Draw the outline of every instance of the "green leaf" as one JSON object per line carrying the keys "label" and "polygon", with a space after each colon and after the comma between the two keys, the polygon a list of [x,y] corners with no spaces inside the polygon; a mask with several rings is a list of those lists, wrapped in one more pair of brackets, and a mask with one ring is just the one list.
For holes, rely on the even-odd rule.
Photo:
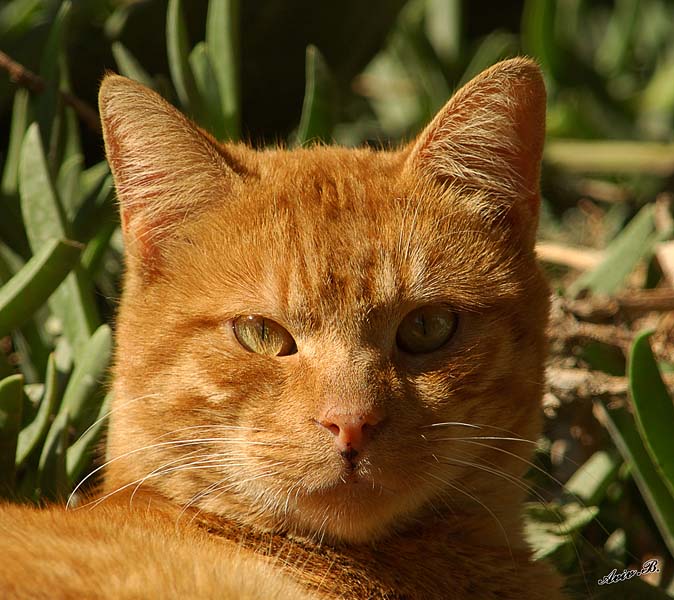
{"label": "green leaf", "polygon": [[66,466],[66,454],[68,442],[69,422],[67,413],[60,413],[53,423],[39,459],[38,470],[38,484],[41,496],[55,500],[64,499],[69,489]]}
{"label": "green leaf", "polygon": [[0,188],[5,195],[12,196],[18,194],[18,179],[20,152],[26,129],[28,127],[30,114],[29,103],[30,96],[28,91],[24,89],[16,89],[11,115],[11,121],[9,139]]}
{"label": "green leaf", "polygon": [[610,483],[616,479],[621,461],[607,451],[601,450],[594,453],[569,479],[564,486],[567,492],[580,499],[586,505],[596,505],[601,502]]}
{"label": "green leaf", "polygon": [[59,92],[60,81],[61,63],[65,55],[65,45],[69,27],[72,4],[69,0],[65,0],[61,5],[51,26],[49,35],[43,51],[39,74],[46,83],[46,87],[37,100],[37,117],[45,146],[51,149],[56,146],[59,123],[57,116],[61,107],[61,102]]}
{"label": "green leaf", "polygon": [[235,141],[240,138],[240,116],[241,110],[239,61],[239,0],[209,0],[206,28],[206,43],[207,51],[214,73],[220,101],[220,113],[225,122],[222,137]]}
{"label": "green leaf", "polygon": [[81,205],[76,216],[73,224],[73,228],[78,239],[84,240],[88,240],[95,236],[100,229],[102,224],[117,223],[117,207],[113,201],[114,197],[114,188],[112,176],[108,172],[105,177],[100,181],[98,187],[91,190]]}
{"label": "green leaf", "polygon": [[19,170],[19,188],[21,199],[21,207],[26,230],[31,248],[35,253],[48,240],[56,238],[69,238],[67,225],[63,208],[50,174],[37,123],[33,123],[27,130],[22,147]]}
{"label": "green leaf", "polygon": [[608,431],[613,441],[623,457],[632,467],[632,475],[669,551],[674,555],[674,499],[661,477],[642,441],[638,433],[633,419],[627,410],[623,408],[609,410],[603,401],[595,401],[595,405],[602,423]]}
{"label": "green leaf", "polygon": [[30,455],[41,443],[49,430],[50,420],[56,409],[58,401],[58,374],[55,366],[54,355],[50,353],[46,372],[44,390],[36,416],[19,434],[16,455],[16,465],[17,469],[21,467]]}
{"label": "green leaf", "polygon": [[556,2],[552,0],[526,0],[522,15],[522,45],[526,54],[533,56],[539,60],[543,69],[551,75],[557,78],[561,61],[559,45],[559,41],[556,35],[555,24]]}
{"label": "green leaf", "polygon": [[58,195],[62,200],[65,214],[68,222],[72,221],[77,212],[81,202],[80,183],[80,179],[84,163],[84,158],[82,154],[75,153],[63,159],[58,173],[57,184]]}
{"label": "green leaf", "polygon": [[561,505],[556,503],[529,503],[525,505],[525,534],[534,551],[533,558],[537,560],[554,557],[557,562],[567,565],[575,559],[575,539],[582,529],[594,519],[600,510],[596,507],[585,507],[576,502]]}
{"label": "green leaf", "polygon": [[653,331],[646,331],[639,334],[634,341],[630,356],[629,377],[631,397],[636,411],[636,420],[642,440],[671,495],[674,497],[674,445],[672,441],[672,428],[674,424],[674,403],[663,381],[649,344],[649,338]]}
{"label": "green leaf", "polygon": [[426,0],[425,29],[428,38],[436,53],[445,66],[450,66],[458,61],[462,47],[462,2],[458,0]]}
{"label": "green leaf", "polygon": [[9,43],[10,34],[16,37],[23,35],[29,30],[34,27],[35,21],[39,19],[43,8],[43,0],[16,0],[4,3],[0,8],[0,38]]}
{"label": "green leaf", "polygon": [[155,85],[151,77],[129,50],[120,42],[113,42],[112,49],[113,56],[117,64],[120,74],[139,82],[147,87],[154,89]]}
{"label": "green leaf", "polygon": [[596,53],[595,62],[604,73],[615,76],[624,70],[629,56],[630,47],[634,42],[634,31],[639,20],[639,16],[641,0],[621,0],[615,3],[615,8],[611,13],[604,37]]}
{"label": "green leaf", "polygon": [[21,422],[23,399],[23,375],[12,375],[0,381],[0,494],[12,492],[15,481],[15,460],[17,443]]}
{"label": "green leaf", "polygon": [[657,239],[652,236],[654,226],[653,205],[649,204],[644,206],[622,231],[606,248],[604,260],[595,268],[586,272],[576,279],[568,289],[568,293],[574,296],[585,290],[589,290],[596,294],[604,294],[609,295],[617,291],[625,279],[644,255],[650,252]]}
{"label": "green leaf", "polygon": [[189,64],[189,45],[186,27],[182,12],[182,0],[169,0],[166,21],[166,37],[169,66],[171,77],[181,104],[184,110],[202,124],[202,111],[194,77]]}
{"label": "green leaf", "polygon": [[107,161],[104,160],[86,169],[82,172],[80,184],[83,196],[85,198],[94,193],[99,189],[103,182],[110,173],[110,170]]}
{"label": "green leaf", "polygon": [[[61,203],[50,176],[37,125],[34,123],[28,128],[21,152],[19,187],[23,217],[30,245],[34,253],[38,253],[46,242],[55,238],[67,238],[70,227],[66,220]],[[77,360],[99,321],[91,283],[80,268],[76,268],[57,289],[50,299],[50,307],[63,324],[63,332],[71,345]]]}
{"label": "green leaf", "polygon": [[0,338],[27,321],[33,314],[49,297],[54,292],[77,262],[83,247],[75,242],[60,240],[49,240],[41,249],[13,278],[0,288]]}
{"label": "green leaf", "polygon": [[108,248],[110,240],[119,225],[113,220],[108,220],[102,224],[95,236],[89,242],[82,256],[81,264],[90,277],[94,277]]}
{"label": "green leaf", "polygon": [[301,145],[311,141],[317,140],[330,141],[335,121],[335,107],[336,87],[334,81],[327,65],[319,50],[314,45],[308,45],[306,52],[306,80],[304,102],[296,139],[296,143]]}
{"label": "green leaf", "polygon": [[[99,327],[89,340],[85,348],[82,360],[76,364],[64,393],[59,413],[66,413],[72,425],[77,429],[88,426],[88,420],[93,417],[91,403],[102,384],[110,361],[112,342],[111,328],[105,324]],[[92,408],[97,411],[98,406]]]}
{"label": "green leaf", "polygon": [[109,415],[112,398],[112,394],[108,393],[102,403],[96,419],[92,425],[68,448],[66,462],[68,476],[71,486],[77,482],[92,459],[92,455],[105,426],[107,425],[107,419]]}
{"label": "green leaf", "polygon": [[486,36],[474,53],[459,82],[458,86],[463,86],[484,70],[499,61],[516,54],[518,46],[518,38],[512,34],[500,31],[496,31]]}
{"label": "green leaf", "polygon": [[221,139],[227,137],[227,128],[222,111],[220,96],[215,77],[215,73],[204,42],[200,42],[194,48],[190,55],[189,61],[195,78],[195,82],[206,113],[205,117],[209,130],[216,138]]}

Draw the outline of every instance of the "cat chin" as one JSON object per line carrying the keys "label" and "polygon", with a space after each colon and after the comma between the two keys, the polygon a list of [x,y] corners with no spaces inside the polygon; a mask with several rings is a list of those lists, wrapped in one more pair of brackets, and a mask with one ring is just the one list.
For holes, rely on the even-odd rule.
{"label": "cat chin", "polygon": [[423,498],[384,489],[364,480],[341,483],[316,491],[300,494],[295,498],[293,510],[285,514],[286,527],[294,533],[302,536],[337,543],[360,544],[372,542],[387,536],[423,504]]}

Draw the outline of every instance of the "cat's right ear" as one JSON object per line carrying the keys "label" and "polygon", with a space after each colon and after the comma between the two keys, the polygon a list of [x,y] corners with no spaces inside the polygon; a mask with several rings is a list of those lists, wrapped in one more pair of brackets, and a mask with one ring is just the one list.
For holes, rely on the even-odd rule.
{"label": "cat's right ear", "polygon": [[202,211],[212,200],[226,195],[241,168],[216,141],[202,131],[159,95],[138,83],[118,75],[110,74],[103,79],[99,95],[99,106],[107,158],[114,178],[120,209],[123,234],[127,253],[133,264],[149,273],[160,269],[162,241],[174,235],[178,225],[192,214]]}

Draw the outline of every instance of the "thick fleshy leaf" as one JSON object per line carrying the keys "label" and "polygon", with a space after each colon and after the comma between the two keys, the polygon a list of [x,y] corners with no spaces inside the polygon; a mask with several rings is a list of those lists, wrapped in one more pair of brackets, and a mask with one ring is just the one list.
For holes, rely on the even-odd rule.
{"label": "thick fleshy leaf", "polygon": [[58,398],[58,377],[53,354],[49,358],[45,378],[44,389],[37,413],[33,419],[19,434],[16,455],[16,465],[17,469],[21,467],[30,455],[40,444],[44,439],[49,429],[50,420],[56,409]]}
{"label": "thick fleshy leaf", "polygon": [[76,430],[89,425],[94,414],[98,410],[98,406],[91,407],[91,403],[104,381],[111,355],[112,341],[111,328],[107,325],[101,325],[87,343],[84,357],[75,367],[64,393],[59,413],[67,413],[71,424]]}
{"label": "thick fleshy leaf", "polygon": [[23,375],[12,375],[0,381],[0,495],[8,494],[14,488],[15,472],[15,460],[17,443],[21,422],[23,399]]}
{"label": "thick fleshy leaf", "polygon": [[86,429],[78,439],[68,448],[66,463],[68,477],[71,485],[75,485],[87,467],[92,461],[96,446],[104,429],[106,426],[112,400],[112,394],[108,393],[102,403],[94,423]]}
{"label": "thick fleshy leaf", "polygon": [[623,457],[632,467],[632,474],[669,551],[674,555],[674,498],[665,484],[658,470],[653,463],[640,437],[633,419],[626,409],[622,408],[609,410],[603,401],[596,401],[595,406],[601,421],[607,429],[613,441]]}
{"label": "thick fleshy leaf", "polygon": [[[21,153],[19,186],[22,212],[30,246],[34,253],[39,252],[42,246],[50,240],[67,238],[71,228],[66,219],[64,211],[49,172],[37,124],[32,124],[26,134]],[[57,289],[50,299],[50,307],[63,324],[63,331],[73,349],[74,355],[78,357],[99,321],[91,283],[81,269],[76,268]]]}
{"label": "thick fleshy leaf", "polygon": [[672,430],[674,426],[674,403],[663,381],[649,343],[650,331],[646,331],[637,336],[633,344],[630,357],[629,375],[631,398],[636,411],[636,419],[643,442],[670,493],[674,498],[674,443],[672,443]]}
{"label": "thick fleshy leaf", "polygon": [[569,286],[568,291],[569,295],[576,295],[585,289],[597,294],[612,294],[618,290],[627,276],[647,253],[651,251],[657,240],[653,235],[654,227],[653,204],[647,204],[639,212],[605,250],[605,258],[597,267],[584,273]]}
{"label": "thick fleshy leaf", "polygon": [[74,242],[54,239],[45,243],[37,254],[11,279],[0,290],[0,337],[7,334],[13,329],[21,326],[41,306],[58,287],[71,270],[77,263],[83,246]]}
{"label": "thick fleshy leaf", "polygon": [[50,433],[43,447],[39,460],[37,477],[40,496],[54,500],[60,500],[65,498],[69,488],[66,467],[66,454],[68,442],[69,422],[67,413],[59,413],[50,429]]}

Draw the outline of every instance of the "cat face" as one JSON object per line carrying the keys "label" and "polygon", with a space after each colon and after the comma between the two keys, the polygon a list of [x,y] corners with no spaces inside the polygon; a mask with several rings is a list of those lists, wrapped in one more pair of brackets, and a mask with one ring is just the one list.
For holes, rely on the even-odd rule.
{"label": "cat face", "polygon": [[350,542],[371,541],[429,510],[482,510],[498,487],[500,502],[521,496],[516,480],[524,470],[537,433],[548,294],[533,254],[544,96],[537,67],[522,59],[499,64],[459,92],[412,145],[393,153],[325,147],[257,152],[240,145],[219,146],[146,88],[118,77],[108,77],[101,90],[101,111],[108,154],[120,199],[128,267],[118,326],[113,415],[109,435],[106,489],[148,486],[181,504],[257,525]]}

